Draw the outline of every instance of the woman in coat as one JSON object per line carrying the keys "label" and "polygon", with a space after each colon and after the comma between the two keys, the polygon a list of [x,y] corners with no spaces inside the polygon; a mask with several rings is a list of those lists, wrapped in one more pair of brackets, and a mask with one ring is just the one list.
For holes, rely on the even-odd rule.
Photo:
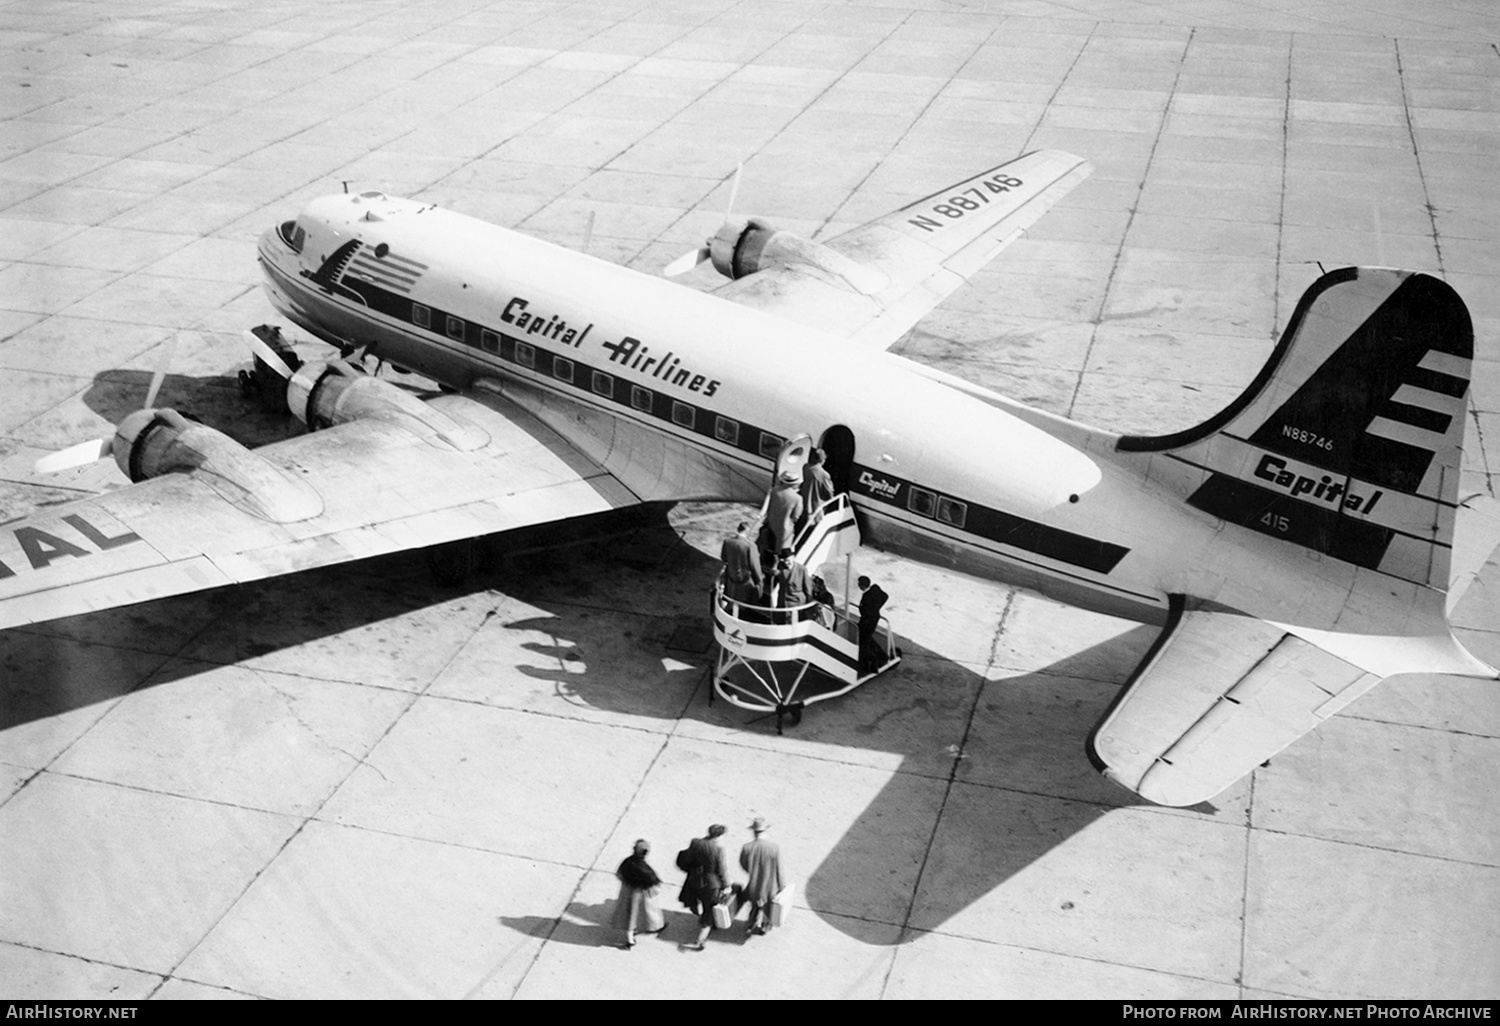
{"label": "woman in coat", "polygon": [[634,947],[636,932],[657,933],[665,927],[665,919],[655,900],[661,881],[646,859],[650,846],[644,839],[635,841],[633,854],[620,863],[616,874],[622,885],[614,912],[613,925],[625,931],[625,943],[621,946],[627,950]]}

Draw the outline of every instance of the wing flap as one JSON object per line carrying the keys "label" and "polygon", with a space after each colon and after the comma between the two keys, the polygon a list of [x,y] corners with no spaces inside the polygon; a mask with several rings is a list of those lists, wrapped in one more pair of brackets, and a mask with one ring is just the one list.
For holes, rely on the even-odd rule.
{"label": "wing flap", "polygon": [[1105,775],[1155,803],[1172,806],[1192,805],[1213,797],[1379,683],[1381,679],[1270,623],[1228,611],[1184,610],[1181,596],[1173,596],[1174,614],[1160,638],[1089,739],[1089,755]]}

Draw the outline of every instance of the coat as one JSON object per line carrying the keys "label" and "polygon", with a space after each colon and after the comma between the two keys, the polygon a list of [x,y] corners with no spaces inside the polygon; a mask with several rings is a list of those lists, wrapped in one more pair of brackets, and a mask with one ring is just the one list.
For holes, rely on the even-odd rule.
{"label": "coat", "polygon": [[779,848],[775,843],[758,837],[742,847],[739,858],[741,867],[747,871],[749,878],[743,889],[746,900],[758,905],[766,904],[784,889],[785,885],[779,857]]}
{"label": "coat", "polygon": [[790,608],[804,604],[812,600],[812,585],[805,567],[795,560],[788,560],[788,567],[785,573],[777,575],[780,586],[780,605],[785,608]]}
{"label": "coat", "polygon": [[888,594],[875,583],[863,592],[859,602],[859,610],[860,616],[859,633],[862,638],[873,636],[883,607],[888,599]]}
{"label": "coat", "polygon": [[803,511],[802,498],[796,485],[784,485],[778,484],[770,495],[766,517],[766,521],[771,530],[777,553],[792,546],[795,539],[795,526]]}
{"label": "coat", "polygon": [[655,899],[661,880],[642,856],[633,855],[620,863],[616,876],[622,882],[612,919],[613,925],[630,933],[641,932],[655,932],[664,928],[665,919]]}
{"label": "coat", "polygon": [[746,537],[737,534],[723,541],[720,558],[724,563],[726,584],[725,593],[729,598],[741,601],[756,602],[764,592],[764,586],[759,556],[750,540]]}
{"label": "coat", "polygon": [[825,503],[835,495],[835,488],[831,477],[822,463],[804,465],[801,493],[805,515],[814,517]]}
{"label": "coat", "polygon": [[728,870],[725,852],[720,844],[707,838],[694,838],[687,849],[679,855],[678,866],[688,875],[679,893],[679,901],[686,907],[699,913],[702,925],[712,925],[711,907],[718,901],[720,891],[728,885]]}

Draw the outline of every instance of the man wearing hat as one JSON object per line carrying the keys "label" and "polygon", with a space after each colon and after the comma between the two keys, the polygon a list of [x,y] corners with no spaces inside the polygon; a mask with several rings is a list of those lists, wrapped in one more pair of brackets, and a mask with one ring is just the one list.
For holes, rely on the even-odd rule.
{"label": "man wearing hat", "polygon": [[744,898],[752,904],[750,924],[752,934],[764,934],[770,927],[770,907],[773,900],[785,887],[777,845],[763,836],[770,826],[764,817],[756,816],[750,826],[755,838],[742,847],[739,860],[741,866],[750,875],[743,892]]}

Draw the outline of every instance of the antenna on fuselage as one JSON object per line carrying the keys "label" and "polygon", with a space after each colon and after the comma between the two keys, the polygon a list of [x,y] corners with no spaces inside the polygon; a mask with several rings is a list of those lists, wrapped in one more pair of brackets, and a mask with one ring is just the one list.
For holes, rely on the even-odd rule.
{"label": "antenna on fuselage", "polygon": [[343,193],[347,195],[348,193],[348,180],[343,180],[341,184],[343,188]]}

